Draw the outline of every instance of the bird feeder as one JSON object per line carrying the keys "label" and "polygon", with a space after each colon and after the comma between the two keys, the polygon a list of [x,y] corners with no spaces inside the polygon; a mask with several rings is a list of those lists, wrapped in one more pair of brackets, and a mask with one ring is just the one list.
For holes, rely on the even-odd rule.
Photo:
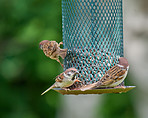
{"label": "bird feeder", "polygon": [[[105,72],[118,63],[118,58],[124,56],[123,47],[123,23],[122,4],[122,0],[62,0],[62,24],[63,38],[64,48],[67,48],[68,50],[66,58],[64,60],[64,70],[65,70],[71,67],[74,67],[79,70],[80,74],[79,77],[83,85],[86,85],[94,83],[100,80],[105,73]],[[91,94],[114,93],[119,93],[126,92],[134,88],[134,86],[127,86],[124,88],[110,88],[90,90],[82,91],[75,89],[68,91],[63,90],[59,89],[53,89],[63,94]]]}

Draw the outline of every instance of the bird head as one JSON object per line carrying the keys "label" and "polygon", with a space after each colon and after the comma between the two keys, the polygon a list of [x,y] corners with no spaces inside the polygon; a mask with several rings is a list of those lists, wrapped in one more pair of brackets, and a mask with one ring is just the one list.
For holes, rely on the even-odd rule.
{"label": "bird head", "polygon": [[69,79],[74,80],[75,80],[76,74],[79,74],[78,70],[74,68],[70,68],[68,69],[64,72],[64,76]]}
{"label": "bird head", "polygon": [[49,42],[48,40],[44,40],[39,43],[39,47],[42,51],[43,49],[43,45]]}
{"label": "bird head", "polygon": [[126,70],[129,66],[127,59],[123,57],[120,57],[119,60],[119,65],[123,66]]}

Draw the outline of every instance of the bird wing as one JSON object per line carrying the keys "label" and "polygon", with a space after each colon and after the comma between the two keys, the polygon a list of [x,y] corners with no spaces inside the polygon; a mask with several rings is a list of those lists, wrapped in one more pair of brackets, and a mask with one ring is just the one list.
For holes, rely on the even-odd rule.
{"label": "bird wing", "polygon": [[56,58],[57,55],[59,51],[56,51],[59,49],[57,41],[56,43],[55,41],[53,45],[52,43],[52,47],[51,45],[52,49],[51,55]]}
{"label": "bird wing", "polygon": [[62,82],[64,77],[64,72],[62,73],[61,74],[57,76],[55,81],[58,82]]}
{"label": "bird wing", "polygon": [[83,91],[88,90],[90,89],[102,87],[106,87],[112,84],[117,82],[118,81],[119,81],[124,78],[124,74],[125,75],[127,70],[120,66],[116,65],[114,66],[104,74],[104,75],[98,82],[88,85],[85,86],[80,88],[82,92]]}
{"label": "bird wing", "polygon": [[126,69],[122,69],[124,68],[117,66],[119,65],[117,65],[113,66],[110,70],[108,70],[98,83],[98,87],[101,86],[107,86],[120,80],[125,76],[122,76],[126,73]]}

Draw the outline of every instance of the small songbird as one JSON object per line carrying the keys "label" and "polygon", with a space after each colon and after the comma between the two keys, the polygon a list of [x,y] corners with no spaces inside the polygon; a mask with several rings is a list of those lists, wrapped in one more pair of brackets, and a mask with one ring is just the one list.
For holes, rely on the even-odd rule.
{"label": "small songbird", "polygon": [[53,88],[63,88],[63,89],[67,87],[69,87],[75,83],[76,82],[81,82],[77,79],[76,74],[78,74],[80,73],[76,70],[78,69],[72,68],[70,68],[68,69],[59,75],[57,76],[55,81],[56,81],[54,84],[41,94],[42,96],[44,94]]}
{"label": "small songbird", "polygon": [[95,88],[110,87],[115,87],[122,83],[126,77],[128,72],[129,66],[127,59],[123,57],[120,57],[119,60],[119,64],[118,64],[114,66],[106,72],[102,78],[97,82],[89,85],[83,86],[85,87],[80,88],[81,90],[82,91],[83,91]]}
{"label": "small songbird", "polygon": [[42,49],[45,55],[50,58],[58,61],[61,65],[63,68],[63,64],[60,62],[59,57],[60,56],[63,60],[65,58],[67,53],[67,49],[62,49],[61,50],[60,45],[64,43],[62,42],[59,43],[59,45],[56,41],[52,41],[44,40],[40,42],[39,45],[40,49]]}

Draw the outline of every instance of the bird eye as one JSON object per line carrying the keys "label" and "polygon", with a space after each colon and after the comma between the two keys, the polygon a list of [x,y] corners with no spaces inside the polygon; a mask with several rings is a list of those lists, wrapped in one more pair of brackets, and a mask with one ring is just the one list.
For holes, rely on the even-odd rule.
{"label": "bird eye", "polygon": [[76,73],[74,72],[76,71],[72,70],[73,73]]}
{"label": "bird eye", "polygon": [[43,49],[43,45],[41,43],[39,46],[40,49]]}
{"label": "bird eye", "polygon": [[72,74],[67,74],[69,76]]}

